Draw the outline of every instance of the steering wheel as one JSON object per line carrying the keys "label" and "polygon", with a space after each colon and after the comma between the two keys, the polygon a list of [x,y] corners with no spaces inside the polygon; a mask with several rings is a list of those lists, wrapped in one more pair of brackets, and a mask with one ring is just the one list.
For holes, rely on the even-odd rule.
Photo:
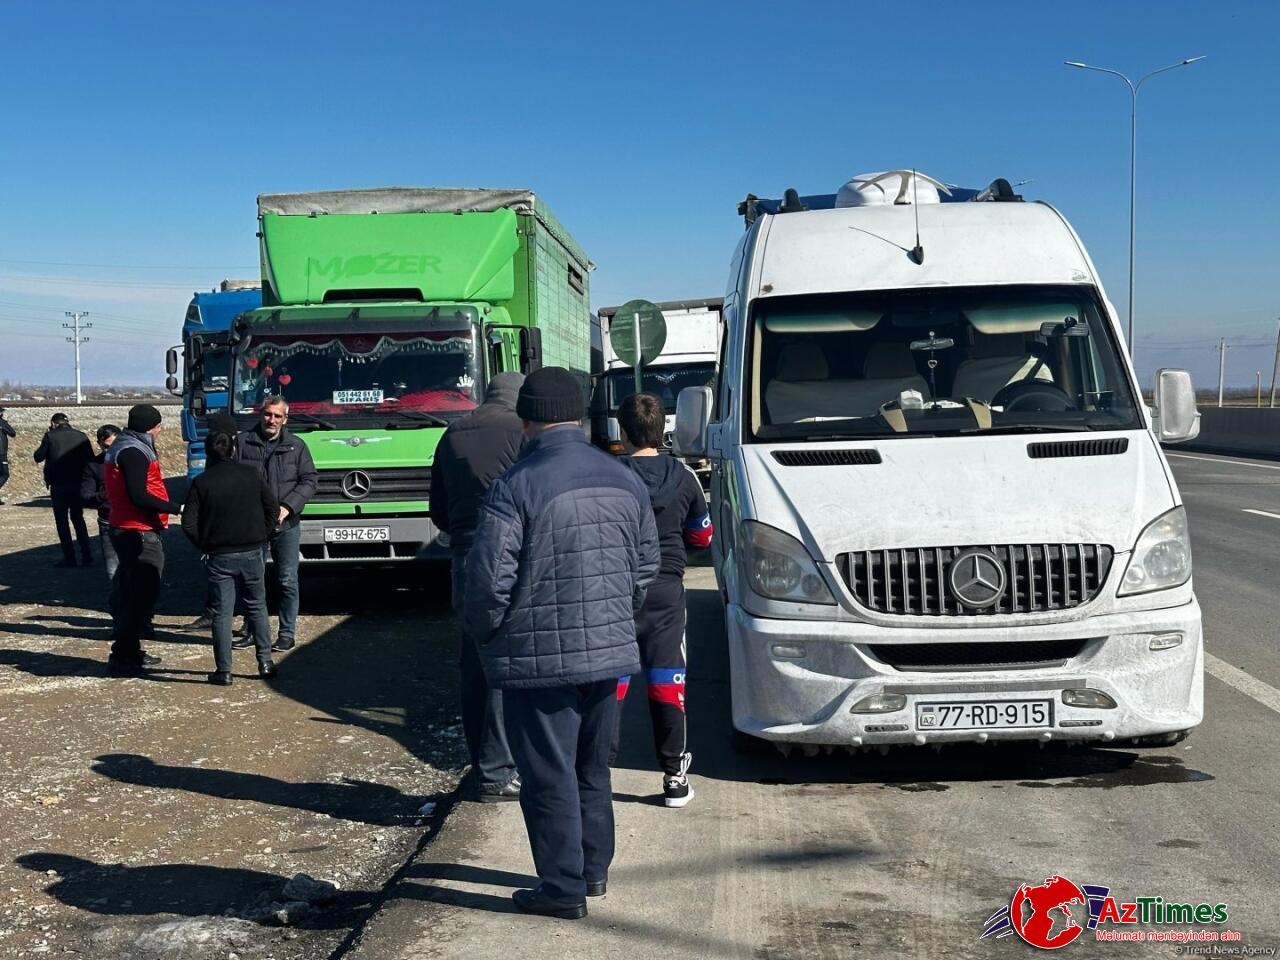
{"label": "steering wheel", "polygon": [[1005,411],[1054,412],[1064,412],[1074,409],[1073,402],[1067,393],[1057,386],[1045,382],[1031,380],[1009,384],[996,393],[991,402],[993,406],[1003,406]]}

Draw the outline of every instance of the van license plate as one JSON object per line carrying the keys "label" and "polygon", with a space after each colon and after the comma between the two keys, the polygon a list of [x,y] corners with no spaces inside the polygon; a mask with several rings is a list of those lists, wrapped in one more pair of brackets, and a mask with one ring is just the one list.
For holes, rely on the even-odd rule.
{"label": "van license plate", "polygon": [[389,526],[371,526],[365,527],[345,526],[343,527],[328,527],[324,529],[324,542],[344,543],[367,542],[382,542],[389,541]]}
{"label": "van license plate", "polygon": [[970,701],[916,703],[917,730],[964,729],[1040,728],[1053,727],[1053,700],[1036,700]]}

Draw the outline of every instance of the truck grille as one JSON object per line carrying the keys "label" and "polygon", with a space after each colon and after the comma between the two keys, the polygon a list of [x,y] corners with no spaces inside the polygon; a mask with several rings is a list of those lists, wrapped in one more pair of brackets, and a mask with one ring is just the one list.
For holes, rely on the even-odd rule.
{"label": "truck grille", "polygon": [[1006,587],[996,603],[976,610],[961,603],[951,589],[948,575],[954,558],[969,547],[933,547],[863,551],[838,555],[837,567],[856,601],[877,613],[922,616],[978,616],[1057,611],[1077,607],[1094,599],[1107,579],[1114,551],[1108,546],[1093,544],[1035,544],[985,547],[1001,562],[1006,574]]}
{"label": "truck grille", "polygon": [[[393,468],[352,468],[320,470],[318,488],[312,503],[365,503],[385,501],[429,500],[431,477],[431,467],[397,467]],[[354,473],[362,474],[368,489],[364,496],[350,496],[343,491],[343,482]],[[358,483],[352,488],[358,491],[360,487]]]}

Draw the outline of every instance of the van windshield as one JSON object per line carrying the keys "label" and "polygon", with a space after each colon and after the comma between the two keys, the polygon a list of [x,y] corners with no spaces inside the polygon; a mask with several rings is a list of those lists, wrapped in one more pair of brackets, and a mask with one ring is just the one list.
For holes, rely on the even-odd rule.
{"label": "van windshield", "polygon": [[836,436],[951,435],[1010,432],[1137,429],[1140,420],[1124,366],[1094,290],[1083,286],[1009,286],[897,290],[761,300],[754,307],[751,352],[751,435],[758,441],[799,440]]}

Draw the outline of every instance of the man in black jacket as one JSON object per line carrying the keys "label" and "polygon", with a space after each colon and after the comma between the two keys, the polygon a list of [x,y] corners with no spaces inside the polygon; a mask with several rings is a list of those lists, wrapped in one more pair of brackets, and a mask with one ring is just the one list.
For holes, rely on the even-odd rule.
{"label": "man in black jacket", "polygon": [[51,425],[34,454],[34,462],[44,464],[43,471],[44,479],[50,491],[56,527],[63,553],[63,560],[55,565],[61,567],[77,567],[71,532],[73,526],[79,545],[83,564],[87,566],[93,563],[89,539],[79,494],[81,476],[85,465],[93,456],[92,445],[85,434],[73,428],[65,414],[56,412],[51,419]]}
{"label": "man in black jacket", "polygon": [[[261,421],[254,429],[241,433],[236,439],[236,458],[242,463],[258,469],[278,502],[277,520],[264,552],[269,548],[280,593],[279,628],[274,650],[285,651],[294,647],[299,603],[298,572],[300,553],[300,514],[317,489],[319,475],[309,450],[301,440],[285,428],[288,418],[288,404],[282,396],[274,395],[266,398],[261,405]],[[247,635],[240,645],[247,646],[253,642]]]}
{"label": "man in black jacket", "polygon": [[215,671],[207,677],[212,684],[231,685],[232,649],[231,622],[238,594],[246,612],[250,635],[257,642],[258,674],[265,679],[277,675],[271,655],[270,633],[266,612],[263,548],[275,527],[280,505],[259,472],[253,467],[234,462],[235,440],[225,432],[213,432],[206,437],[207,467],[192,483],[183,509],[182,530],[189,540],[205,554],[213,609],[213,635]]}
{"label": "man in black jacket", "polygon": [[[9,479],[8,444],[10,438],[16,437],[16,432],[4,417],[5,407],[0,407],[0,489],[2,489]],[[0,498],[0,505],[4,505],[4,500]]]}
{"label": "man in black jacket", "polygon": [[114,619],[117,610],[118,596],[118,585],[117,574],[119,562],[110,538],[109,527],[109,504],[106,493],[105,478],[105,454],[121,430],[113,424],[104,424],[97,429],[96,437],[100,450],[99,454],[86,463],[81,476],[80,497],[82,506],[96,510],[99,544],[103,554],[106,575],[109,583],[108,607]]}
{"label": "man in black jacket", "polygon": [[[523,442],[523,422],[514,410],[524,375],[517,373],[499,373],[490,380],[484,402],[472,413],[450,424],[436,450],[431,475],[430,514],[437,527],[449,535],[452,558],[452,599],[454,611],[461,615],[465,561],[478,518],[480,504],[491,483],[515,462]],[[475,644],[462,637],[460,661],[460,695],[463,726],[481,803],[518,799],[520,784],[503,725],[502,692],[487,685]]]}

